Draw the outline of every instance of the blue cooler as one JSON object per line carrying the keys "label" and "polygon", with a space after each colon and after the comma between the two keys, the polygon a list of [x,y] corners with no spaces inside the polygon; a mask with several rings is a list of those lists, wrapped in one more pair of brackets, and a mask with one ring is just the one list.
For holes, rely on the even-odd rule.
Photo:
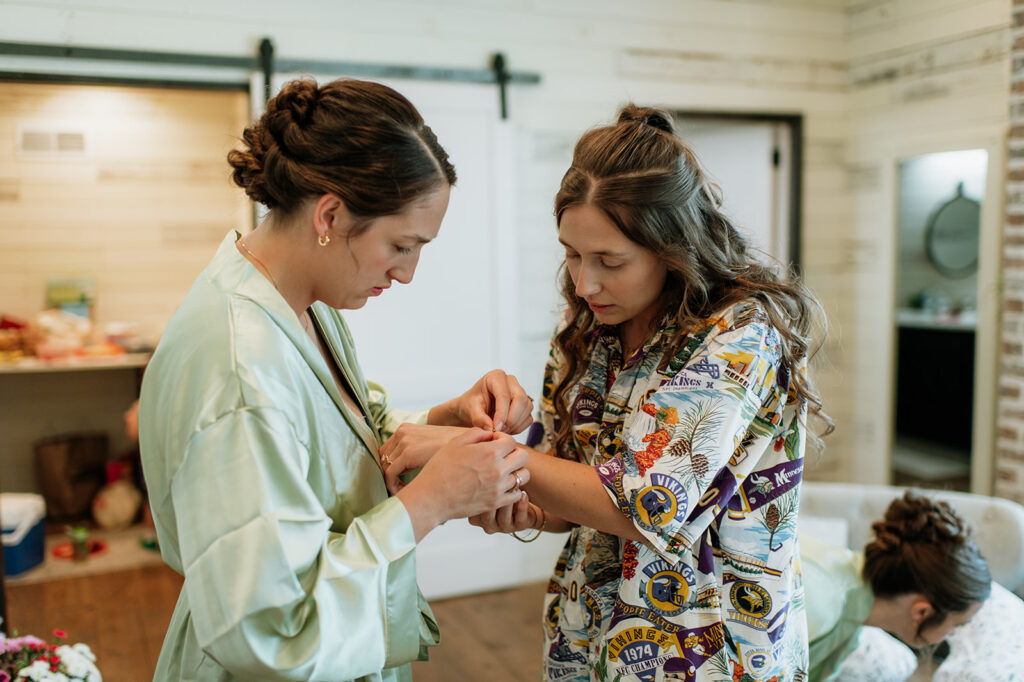
{"label": "blue cooler", "polygon": [[42,563],[44,558],[44,533],[45,501],[41,495],[29,493],[1,493],[0,498],[0,520],[2,527],[4,574],[8,576],[18,575]]}

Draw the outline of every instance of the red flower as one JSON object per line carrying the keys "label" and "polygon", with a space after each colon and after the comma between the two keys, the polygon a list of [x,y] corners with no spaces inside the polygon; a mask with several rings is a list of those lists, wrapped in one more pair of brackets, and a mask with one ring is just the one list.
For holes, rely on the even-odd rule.
{"label": "red flower", "polygon": [[58,638],[63,638],[67,637],[67,635],[65,631],[59,629],[55,629],[53,632],[54,636]]}
{"label": "red flower", "polygon": [[664,448],[670,441],[670,437],[665,429],[661,429],[643,437],[642,441],[647,443],[646,450],[635,452],[635,460],[638,466],[641,475],[645,475],[647,470],[652,466],[654,462],[662,456]]}

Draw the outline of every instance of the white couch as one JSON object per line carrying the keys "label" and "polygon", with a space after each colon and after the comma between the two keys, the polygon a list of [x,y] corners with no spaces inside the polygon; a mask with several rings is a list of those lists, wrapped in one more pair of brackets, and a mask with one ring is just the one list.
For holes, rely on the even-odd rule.
{"label": "white couch", "polygon": [[[865,628],[860,647],[845,663],[839,677],[840,682],[892,682],[904,680],[933,680],[937,682],[994,682],[999,680],[1024,679],[1024,609],[1024,602],[1012,593],[1024,594],[1024,507],[1008,500],[973,494],[921,489],[922,494],[948,502],[974,530],[976,543],[987,561],[995,583],[992,596],[969,624],[959,629],[948,638],[950,654],[940,665],[927,658],[919,659],[898,641],[876,628]],[[798,531],[822,541],[861,550],[871,537],[871,524],[882,517],[890,502],[903,494],[907,488],[835,483],[803,482]]]}
{"label": "white couch", "polygon": [[[823,541],[861,550],[871,537],[871,523],[882,518],[891,500],[902,495],[907,488],[838,483],[803,482],[799,525],[802,533],[807,533]],[[1024,507],[1009,500],[967,493],[932,490],[918,490],[931,498],[947,501],[974,530],[976,543],[987,561],[994,580],[1010,590],[1021,594],[1024,590]],[[846,537],[841,536],[845,525]]]}

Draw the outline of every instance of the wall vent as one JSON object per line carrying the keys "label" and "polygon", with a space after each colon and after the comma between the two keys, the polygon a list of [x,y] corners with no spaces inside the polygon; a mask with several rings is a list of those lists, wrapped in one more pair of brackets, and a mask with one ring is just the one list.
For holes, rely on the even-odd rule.
{"label": "wall vent", "polygon": [[18,153],[22,156],[62,156],[67,155],[80,156],[86,152],[86,134],[80,130],[31,128],[19,129],[18,142]]}

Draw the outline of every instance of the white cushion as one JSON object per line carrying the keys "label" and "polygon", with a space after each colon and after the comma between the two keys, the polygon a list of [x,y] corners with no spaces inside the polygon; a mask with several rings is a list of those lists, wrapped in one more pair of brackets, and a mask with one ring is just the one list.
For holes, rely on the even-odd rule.
{"label": "white cushion", "polygon": [[867,626],[861,630],[859,645],[855,651],[845,659],[835,679],[839,682],[903,682],[911,676],[917,667],[917,659],[913,651],[897,639],[878,628]]}
{"label": "white cushion", "polygon": [[933,677],[934,682],[992,682],[1024,679],[1024,639],[1021,635],[1024,631],[1024,601],[997,583],[993,583],[991,596],[969,623],[957,629],[947,640],[950,646],[950,654],[938,668]]}
{"label": "white cushion", "polygon": [[[922,493],[935,499],[947,501],[974,530],[977,544],[987,561],[994,580],[1013,591],[1024,590],[1024,507],[1009,500],[974,494],[924,489]],[[801,504],[799,522],[802,532],[804,517],[841,517],[849,522],[849,548],[861,551],[872,535],[870,525],[883,516],[886,509],[893,499],[901,496],[906,489],[900,487],[836,483],[804,482],[801,487]]]}
{"label": "white cushion", "polygon": [[808,536],[820,542],[838,547],[849,548],[849,523],[847,519],[839,517],[816,516],[801,514],[799,518],[799,531],[801,536]]}

